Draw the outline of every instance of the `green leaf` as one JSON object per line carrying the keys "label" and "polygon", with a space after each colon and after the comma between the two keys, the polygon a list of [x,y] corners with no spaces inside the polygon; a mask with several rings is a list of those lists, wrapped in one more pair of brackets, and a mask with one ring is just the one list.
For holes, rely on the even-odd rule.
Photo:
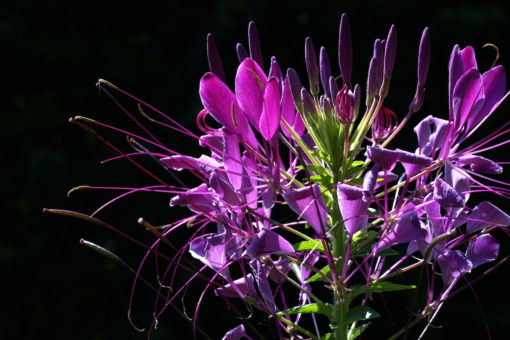
{"label": "green leaf", "polygon": [[358,327],[356,327],[352,333],[352,334],[349,335],[349,339],[355,339],[362,333],[366,330],[371,323],[370,322],[362,324]]}
{"label": "green leaf", "polygon": [[376,235],[378,233],[375,231],[372,230],[364,232],[360,231],[356,232],[353,236],[353,247],[358,246],[356,245],[366,239],[368,239]]}
{"label": "green leaf", "polygon": [[309,304],[302,306],[298,306],[276,313],[279,315],[295,314],[304,313],[314,313],[326,315],[328,318],[332,318],[333,308],[331,304],[325,304],[311,303],[313,304]]}
{"label": "green leaf", "polygon": [[[317,281],[325,281],[324,277],[318,273],[315,273],[315,274],[305,281],[305,283],[309,283]],[[328,275],[330,271],[330,267],[328,266],[326,266],[319,271],[321,272],[326,276]]]}
{"label": "green leaf", "polygon": [[[372,293],[376,293],[392,291],[398,291],[411,289],[415,289],[417,287],[414,285],[408,285],[398,284],[386,281],[371,283],[368,288],[368,292]],[[365,294],[366,290],[366,286],[359,286],[350,292],[350,298],[352,299],[358,295]]]}
{"label": "green leaf", "polygon": [[387,256],[396,256],[401,254],[395,250],[391,248],[387,248],[377,253],[376,256],[380,257]]}
{"label": "green leaf", "polygon": [[357,161],[353,161],[350,165],[349,167],[352,168],[358,167],[364,164],[364,161],[359,161],[359,160]]}
{"label": "green leaf", "polygon": [[296,251],[305,251],[316,250],[324,252],[323,243],[319,240],[312,240],[308,241],[304,241],[296,243],[293,246]]}
{"label": "green leaf", "polygon": [[[361,246],[355,250],[351,253],[351,257],[364,257],[370,254],[372,250],[372,244],[374,243],[368,243]],[[391,248],[387,248],[376,254],[375,256],[379,257],[394,256],[400,255],[397,251]]]}
{"label": "green leaf", "polygon": [[353,308],[348,311],[346,317],[346,322],[348,323],[352,323],[360,320],[364,320],[373,319],[381,316],[377,312],[371,308],[367,306],[361,306],[361,305]]}
{"label": "green leaf", "polygon": [[319,339],[321,340],[334,340],[334,333],[328,333],[326,334]]}

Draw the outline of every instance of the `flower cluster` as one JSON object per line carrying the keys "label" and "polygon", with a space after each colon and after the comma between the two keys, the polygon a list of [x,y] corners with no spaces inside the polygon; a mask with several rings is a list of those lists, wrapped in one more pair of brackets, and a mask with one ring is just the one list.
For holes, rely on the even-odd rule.
{"label": "flower cluster", "polygon": [[[369,319],[380,316],[370,305],[371,294],[417,288],[407,283],[397,283],[401,274],[419,267],[427,289],[426,301],[422,301],[414,320],[395,333],[394,339],[424,319],[424,332],[461,279],[474,268],[497,259],[500,244],[490,232],[510,225],[510,216],[488,201],[472,204],[470,198],[480,192],[489,192],[505,197],[510,194],[508,184],[491,177],[502,172],[501,164],[481,156],[482,152],[503,145],[508,123],[479,141],[469,142],[470,138],[507,96],[505,73],[502,66],[493,66],[485,72],[479,71],[473,48],[454,46],[449,63],[448,118],[429,116],[416,125],[417,146],[414,152],[388,148],[389,144],[423,104],[431,47],[428,28],[424,30],[419,44],[416,91],[408,112],[399,123],[398,115],[386,106],[397,49],[397,29],[392,25],[386,38],[375,41],[365,90],[352,79],[353,57],[349,19],[345,14],[341,17],[338,47],[338,72],[333,71],[326,48],[322,46],[317,54],[311,38],[305,40],[305,61],[309,86],[304,86],[294,69],[282,71],[275,56],[271,58],[269,68],[265,67],[256,26],[251,22],[248,29],[249,49],[237,44],[239,61],[233,89],[229,88],[216,43],[210,34],[207,40],[207,51],[210,69],[200,80],[199,94],[204,109],[197,115],[197,124],[204,135],[197,136],[167,116],[168,123],[150,117],[142,108],[161,113],[138,99],[141,113],[152,121],[195,138],[205,151],[199,158],[180,154],[163,145],[144,127],[146,137],[116,129],[129,135],[137,152],[120,155],[143,169],[132,157],[141,154],[155,158],[168,171],[190,171],[201,182],[197,187],[173,186],[153,175],[159,184],[149,188],[131,188],[127,193],[156,190],[171,193],[170,206],[187,206],[191,215],[159,229],[142,220],[158,237],[146,253],[159,257],[169,265],[160,280],[160,291],[172,285],[175,271],[185,267],[181,258],[187,250],[204,267],[193,270],[193,277],[180,288],[174,287],[156,316],[169,306],[194,278],[213,273],[206,281],[204,291],[212,289],[216,295],[229,299],[243,299],[248,310],[255,309],[267,313],[274,333],[269,338],[354,339],[369,326]],[[185,224],[193,231],[188,243],[171,257],[157,251],[159,243],[169,243],[169,234]],[[255,327],[247,330],[242,324],[226,333],[224,339],[263,337]],[[101,81],[99,85],[108,94],[108,89],[135,98],[107,82]],[[75,123],[104,124],[77,116]],[[330,328],[320,330],[321,318],[327,319]]]}

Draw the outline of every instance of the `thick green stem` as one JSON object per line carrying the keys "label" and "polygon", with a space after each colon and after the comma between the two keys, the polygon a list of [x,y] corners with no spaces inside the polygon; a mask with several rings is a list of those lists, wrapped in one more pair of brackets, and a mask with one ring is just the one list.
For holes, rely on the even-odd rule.
{"label": "thick green stem", "polygon": [[337,325],[334,330],[335,340],[348,340],[348,325],[346,322],[346,316],[349,308],[347,299],[345,297],[345,289],[343,285],[341,274],[343,270],[343,266],[345,261],[345,231],[338,205],[338,198],[335,190],[333,195],[334,199],[330,208],[333,224],[333,251],[333,256],[337,259],[335,264],[336,272],[340,275],[335,278],[335,287],[333,299],[334,311],[333,321]]}

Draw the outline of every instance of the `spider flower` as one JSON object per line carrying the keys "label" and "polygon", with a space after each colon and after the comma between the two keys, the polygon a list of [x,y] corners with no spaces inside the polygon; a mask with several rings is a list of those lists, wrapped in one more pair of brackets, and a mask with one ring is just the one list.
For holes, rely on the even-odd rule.
{"label": "spider flower", "polygon": [[[209,71],[201,77],[198,91],[203,108],[196,117],[202,135],[198,136],[144,102],[113,86],[114,90],[137,101],[142,114],[152,122],[184,133],[197,141],[203,149],[199,157],[183,155],[164,145],[116,100],[121,109],[146,133],[142,136],[92,120],[85,121],[128,134],[136,152],[127,155],[108,142],[111,147],[159,183],[155,187],[134,188],[107,203],[104,207],[131,193],[143,191],[159,191],[172,195],[169,205],[188,208],[189,216],[159,229],[141,222],[159,238],[149,247],[141,265],[152,255],[168,263],[158,288],[176,287],[176,271],[182,268],[191,270],[191,277],[178,289],[173,290],[163,299],[163,307],[154,313],[156,319],[198,276],[206,280],[195,310],[196,321],[204,294],[209,289],[222,298],[242,299],[250,315],[253,309],[266,313],[275,338],[353,339],[369,326],[369,319],[379,315],[370,308],[372,294],[414,288],[416,286],[390,283],[388,279],[417,267],[427,268],[427,297],[420,315],[433,317],[459,280],[478,266],[496,260],[500,242],[489,232],[510,225],[510,216],[487,200],[473,207],[469,198],[480,191],[490,191],[506,197],[510,196],[508,184],[486,176],[500,174],[503,169],[500,164],[478,154],[507,143],[492,143],[510,131],[505,123],[501,128],[469,146],[464,145],[507,97],[505,72],[502,66],[494,66],[482,73],[478,70],[473,47],[454,47],[449,61],[448,119],[427,116],[414,128],[418,146],[414,152],[387,148],[413,114],[417,114],[424,101],[431,46],[428,27],[423,32],[418,47],[416,92],[404,117],[388,108],[386,103],[397,56],[397,29],[392,25],[386,38],[375,40],[367,72],[364,101],[361,87],[353,78],[353,56],[351,30],[347,14],[340,19],[337,53],[338,67],[331,65],[327,47],[321,46],[318,57],[311,37],[306,39],[304,55],[309,88],[304,87],[297,72],[290,68],[283,73],[276,57],[271,57],[267,71],[256,24],[252,22],[248,28],[248,50],[240,43],[235,47],[239,61],[232,88],[228,86],[229,75],[225,73],[218,47],[212,35],[206,36]],[[187,171],[196,177],[195,185],[172,186],[132,159],[135,154],[156,158],[165,170],[172,173]],[[160,250],[160,243],[170,244],[171,232],[186,224],[191,232],[188,242],[170,258]],[[250,338],[250,332],[261,333],[243,316],[244,323],[226,332],[224,339]],[[203,268],[187,268],[182,259],[187,251]],[[149,116],[142,108],[149,108],[171,123],[162,122]],[[307,330],[302,319],[308,319],[315,329]],[[394,252],[400,255],[395,261],[386,259]],[[324,332],[318,328],[320,324],[332,325]],[[317,322],[324,317],[329,322]]]}

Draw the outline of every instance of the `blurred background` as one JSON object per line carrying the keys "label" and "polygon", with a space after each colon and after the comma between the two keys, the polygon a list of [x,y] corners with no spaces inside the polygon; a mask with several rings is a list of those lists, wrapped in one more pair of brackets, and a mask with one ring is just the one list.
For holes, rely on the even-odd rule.
{"label": "blurred background", "polygon": [[[402,118],[415,90],[417,47],[423,26],[431,27],[432,55],[425,105],[409,126],[398,147],[413,151],[416,144],[411,128],[427,114],[447,117],[447,69],[449,54],[454,44],[476,46],[480,70],[489,68],[496,54],[492,48],[481,49],[488,41],[500,47],[502,65],[510,68],[509,11],[499,2],[488,1],[458,4],[446,1],[440,6],[432,6],[424,1],[278,1],[262,0],[252,1],[226,0],[197,2],[168,1],[164,3],[145,1],[132,6],[126,3],[49,0],[45,1],[16,0],[0,3],[1,136],[2,140],[0,227],[0,339],[30,339],[43,337],[57,339],[146,339],[147,333],[135,332],[126,317],[133,277],[125,268],[79,244],[80,237],[104,245],[136,269],[145,251],[120,236],[99,226],[67,217],[42,214],[42,208],[59,208],[91,213],[116,194],[103,191],[78,191],[67,197],[66,192],[77,185],[128,186],[150,185],[152,180],[125,161],[99,164],[116,154],[96,138],[68,122],[69,116],[84,115],[120,127],[135,128],[108,97],[98,92],[95,83],[100,77],[143,99],[193,130],[196,113],[201,109],[198,94],[198,81],[207,68],[205,41],[207,33],[213,32],[222,55],[228,78],[232,86],[237,64],[235,43],[247,44],[246,28],[250,19],[258,23],[266,65],[272,55],[276,55],[282,68],[293,67],[305,78],[303,53],[304,37],[312,36],[317,49],[322,45],[327,47],[334,63],[340,13],[347,12],[351,19],[354,49],[354,79],[364,87],[373,41],[385,37],[391,23],[397,24],[399,49],[388,104]],[[427,339],[465,338],[486,339],[484,317],[495,339],[502,338],[510,319],[506,273],[510,272],[510,265],[506,264],[473,286],[476,296],[468,289],[445,306]],[[97,216],[147,244],[154,239],[135,222],[142,216],[154,224],[169,223],[186,212],[168,207],[168,195],[138,194],[115,203]],[[224,307],[223,302],[209,294],[201,309],[199,323],[214,338],[221,338],[225,331],[239,323]],[[373,323],[392,334],[397,328],[384,310],[386,304],[392,310],[396,323],[405,319],[410,307],[410,294],[389,294],[379,310],[384,318]],[[153,339],[176,339],[182,331],[192,339],[190,323],[169,309],[161,318]],[[153,319],[154,293],[140,285],[135,294],[132,316],[138,327],[149,327]],[[202,150],[194,141],[170,131],[159,130],[165,143],[183,153],[199,156]],[[185,304],[191,316],[203,284],[195,284],[178,306]],[[97,129],[104,136],[128,151],[125,138],[105,129]],[[494,128],[508,119],[509,105],[505,104],[490,122]],[[510,148],[491,155],[496,160],[506,160]],[[182,244],[191,231],[185,229],[174,241]],[[379,339],[381,334],[367,333],[365,339]],[[509,202],[499,201],[499,205],[509,211]],[[503,246],[501,254],[509,254],[509,246]]]}

